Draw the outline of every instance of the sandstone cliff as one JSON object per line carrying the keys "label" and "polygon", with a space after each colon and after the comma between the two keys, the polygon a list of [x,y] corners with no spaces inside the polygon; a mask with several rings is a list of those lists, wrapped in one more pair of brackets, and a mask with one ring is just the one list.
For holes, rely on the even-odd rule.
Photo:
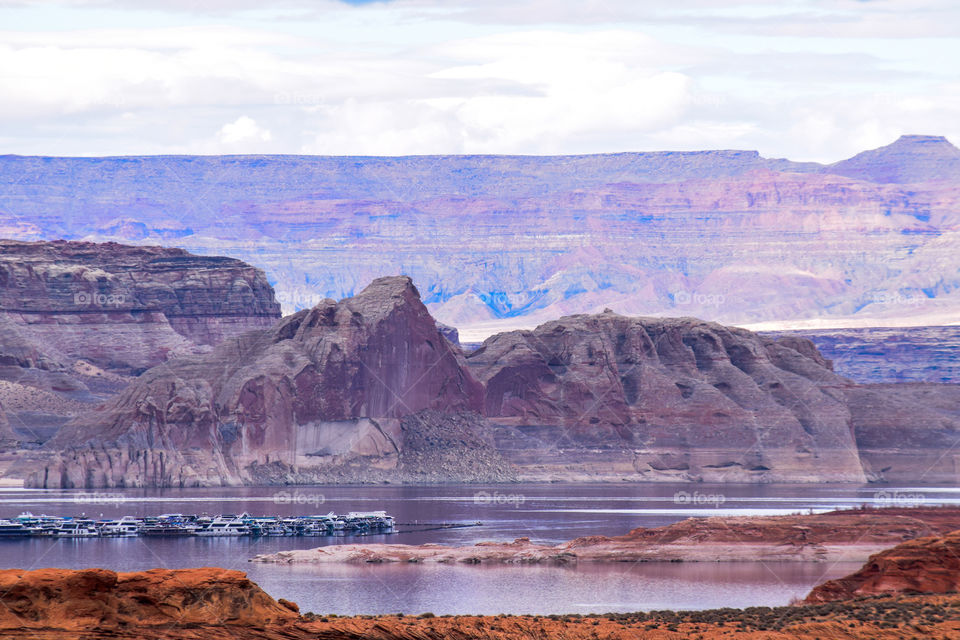
{"label": "sandstone cliff", "polygon": [[[417,453],[429,456],[428,447],[415,444],[421,431],[432,428],[460,443],[470,430],[475,445],[465,449],[486,461],[464,458],[459,468],[445,467],[445,479],[503,479],[496,474],[506,467],[483,438],[483,422],[470,417],[482,408],[483,388],[464,367],[461,355],[439,331],[408,277],[378,278],[359,295],[339,302],[328,300],[283,319],[268,330],[253,331],[219,344],[209,355],[173,360],[146,373],[101,411],[76,419],[48,445],[62,457],[31,477],[33,486],[174,486],[252,482],[367,481],[383,478],[404,479],[409,456]],[[448,449],[442,436],[432,446],[437,455]],[[422,413],[438,409],[442,415]]]}
{"label": "sandstone cliff", "polygon": [[358,295],[336,302],[329,300],[282,319],[269,329],[249,332],[219,344],[210,353],[174,359],[148,371],[98,411],[82,412],[35,456],[19,463],[29,473],[28,484],[41,487],[172,486],[330,482],[423,482],[535,480],[773,482],[904,480],[954,481],[958,473],[953,457],[944,454],[960,436],[960,388],[953,385],[859,386],[836,374],[810,341],[796,336],[773,338],[690,318],[630,318],[611,312],[565,317],[532,330],[498,334],[465,356],[438,329],[408,277],[379,278]]}
{"label": "sandstone cliff", "polygon": [[935,594],[956,593],[960,588],[960,531],[954,531],[945,535],[927,537],[908,541],[870,557],[860,570],[846,577],[828,581],[816,587],[806,599],[807,604],[851,599],[866,596],[912,594]]}
{"label": "sandstone cliff", "polygon": [[631,318],[608,312],[591,316],[571,316],[543,324],[534,330],[498,334],[467,356],[472,371],[486,385],[485,414],[505,428],[500,432],[504,447],[520,465],[540,456],[539,463],[588,475],[602,461],[583,457],[578,449],[601,449],[609,470],[614,465],[638,479],[747,482],[815,481],[829,477],[835,481],[865,480],[842,390],[852,384],[834,373],[808,340],[791,338],[775,342],[747,331],[686,318],[671,319]]}

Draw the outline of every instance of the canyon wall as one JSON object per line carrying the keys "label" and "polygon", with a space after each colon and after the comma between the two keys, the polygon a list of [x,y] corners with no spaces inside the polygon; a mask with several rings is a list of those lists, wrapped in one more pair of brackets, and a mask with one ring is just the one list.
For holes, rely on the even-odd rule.
{"label": "canyon wall", "polygon": [[0,214],[0,235],[22,239],[70,238],[175,245],[203,255],[231,255],[265,269],[287,313],[358,293],[373,278],[396,272],[411,275],[436,319],[459,328],[470,341],[512,328],[528,328],[563,315],[600,312],[607,306],[627,315],[694,316],[727,324],[820,322],[819,326],[933,325],[954,322],[960,303],[958,149],[938,136],[905,136],[892,144],[831,166],[771,159],[749,151],[635,153],[540,157],[497,156],[357,157],[273,156],[86,158],[0,157],[0,191],[10,196]]}

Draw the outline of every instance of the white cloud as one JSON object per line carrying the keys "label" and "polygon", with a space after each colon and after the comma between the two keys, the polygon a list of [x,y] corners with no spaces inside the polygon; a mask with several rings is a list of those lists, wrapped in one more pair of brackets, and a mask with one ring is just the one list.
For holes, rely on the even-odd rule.
{"label": "white cloud", "polygon": [[[3,9],[0,4],[0,142],[5,152],[55,154],[304,152],[338,154],[500,153],[571,153],[654,149],[755,148],[768,155],[830,161],[912,131],[960,137],[952,62],[960,51],[957,41],[936,38],[904,40],[899,36],[960,31],[960,10],[944,0],[877,1],[826,0],[810,3],[751,0],[729,3],[608,0],[566,4],[545,0],[470,0],[453,6],[433,0],[402,0],[352,7],[339,2],[312,3],[290,0],[263,18],[251,2],[235,11],[232,4],[212,1],[194,15],[191,3],[150,5],[153,14],[126,0],[66,3],[72,8]],[[37,28],[36,23],[85,15],[107,16],[115,28]],[[32,16],[19,30],[13,18]],[[143,26],[161,14],[163,25]]]}
{"label": "white cloud", "polygon": [[226,145],[234,145],[238,143],[259,142],[267,142],[272,141],[273,137],[270,131],[262,128],[251,118],[247,116],[240,116],[235,121],[223,125],[218,133],[218,138],[220,142]]}

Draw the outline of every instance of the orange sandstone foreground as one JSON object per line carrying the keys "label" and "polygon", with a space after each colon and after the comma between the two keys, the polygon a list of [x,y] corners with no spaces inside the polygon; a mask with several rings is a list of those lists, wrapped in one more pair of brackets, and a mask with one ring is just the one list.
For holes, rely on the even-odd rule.
{"label": "orange sandstone foreground", "polygon": [[960,597],[956,594],[933,596],[902,596],[773,608],[765,607],[688,612],[662,612],[576,616],[365,616],[342,618],[297,613],[296,605],[272,599],[241,572],[206,568],[185,570],[158,570],[119,574],[101,569],[77,570],[0,571],[0,638],[23,640],[307,640],[439,640],[443,639],[514,640],[563,638],[569,640],[679,639],[683,638],[764,640],[794,639],[847,639],[960,638]]}
{"label": "orange sandstone foreground", "polygon": [[510,542],[482,542],[472,546],[456,547],[442,545],[364,544],[335,545],[308,550],[294,550],[255,556],[253,562],[294,563],[367,563],[390,562],[554,564],[583,562],[682,561],[864,561],[871,555],[904,541],[960,529],[960,507],[917,507],[843,510],[811,515],[692,518],[663,527],[635,529],[622,537],[589,536],[553,546],[534,544],[526,537]]}

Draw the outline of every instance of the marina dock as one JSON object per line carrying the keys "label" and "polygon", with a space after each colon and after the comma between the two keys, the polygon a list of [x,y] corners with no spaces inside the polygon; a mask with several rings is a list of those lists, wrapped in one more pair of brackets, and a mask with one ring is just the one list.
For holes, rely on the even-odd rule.
{"label": "marina dock", "polygon": [[14,518],[0,520],[0,539],[10,539],[40,537],[65,538],[122,537],[178,537],[305,536],[366,535],[372,533],[392,533],[395,526],[394,518],[381,510],[338,515],[332,512],[324,515],[288,516],[256,516],[245,513],[238,515],[191,515],[175,513],[144,517],[127,516],[117,519],[92,519],[86,517],[37,515],[25,512]]}

